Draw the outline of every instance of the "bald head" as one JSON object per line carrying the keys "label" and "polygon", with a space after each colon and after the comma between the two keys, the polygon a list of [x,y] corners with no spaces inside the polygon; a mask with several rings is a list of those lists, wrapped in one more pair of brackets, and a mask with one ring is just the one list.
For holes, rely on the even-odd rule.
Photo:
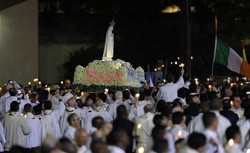
{"label": "bald head", "polygon": [[154,110],[154,108],[152,104],[148,104],[144,106],[144,112],[146,113],[155,111]]}
{"label": "bald head", "polygon": [[76,98],[74,97],[72,97],[67,101],[68,107],[74,107],[76,103]]}
{"label": "bald head", "polygon": [[123,96],[121,91],[117,91],[115,94],[115,100],[120,100],[124,97]]}
{"label": "bald head", "polygon": [[86,145],[88,141],[88,135],[87,131],[83,128],[80,128],[76,130],[75,135],[75,141],[77,146],[80,147]]}

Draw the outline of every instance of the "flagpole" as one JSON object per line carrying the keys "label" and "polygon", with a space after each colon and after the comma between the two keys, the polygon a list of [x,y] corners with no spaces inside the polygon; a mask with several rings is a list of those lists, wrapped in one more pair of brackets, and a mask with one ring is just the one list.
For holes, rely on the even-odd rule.
{"label": "flagpole", "polygon": [[217,40],[218,26],[217,14],[216,16],[215,14],[215,42],[214,53],[213,57],[212,66],[211,77],[213,81],[213,76],[214,72],[213,74],[214,68],[214,64],[216,52]]}

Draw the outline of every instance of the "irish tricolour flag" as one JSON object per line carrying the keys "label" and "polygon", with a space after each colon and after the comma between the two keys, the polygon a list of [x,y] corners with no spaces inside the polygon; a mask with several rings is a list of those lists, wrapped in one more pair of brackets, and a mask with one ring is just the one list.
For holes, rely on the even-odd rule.
{"label": "irish tricolour flag", "polygon": [[245,75],[245,76],[250,78],[250,64],[248,64],[246,59],[242,59],[236,52],[222,41],[216,37],[215,46],[214,58],[213,61],[217,63],[225,66],[232,71],[237,73]]}

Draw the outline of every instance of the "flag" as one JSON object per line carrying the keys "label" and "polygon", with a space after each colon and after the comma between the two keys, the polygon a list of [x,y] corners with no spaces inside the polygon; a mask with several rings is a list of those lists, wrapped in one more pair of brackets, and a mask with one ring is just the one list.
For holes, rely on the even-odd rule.
{"label": "flag", "polygon": [[248,62],[243,62],[243,59],[230,47],[218,38],[216,37],[215,45],[215,49],[213,62],[220,64],[227,67],[230,70],[237,73],[242,74],[247,76],[245,77],[250,77],[248,70],[249,71],[250,71]]}
{"label": "flag", "polygon": [[250,78],[250,64],[248,64],[245,51],[244,42],[243,40],[242,42],[242,47],[243,61],[241,65],[241,69],[240,73],[244,75],[249,78]]}

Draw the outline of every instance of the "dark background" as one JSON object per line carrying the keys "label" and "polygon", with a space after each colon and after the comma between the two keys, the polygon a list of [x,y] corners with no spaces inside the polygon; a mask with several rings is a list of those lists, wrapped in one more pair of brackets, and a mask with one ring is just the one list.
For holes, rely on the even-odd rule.
{"label": "dark background", "polygon": [[[156,67],[157,60],[166,60],[173,61],[177,60],[177,56],[182,57],[185,51],[181,50],[182,43],[183,19],[183,11],[169,14],[161,12],[167,7],[173,5],[178,5],[182,11],[183,0],[39,0],[39,40],[42,44],[49,42],[71,43],[78,42],[90,45],[89,49],[80,49],[71,54],[69,60],[63,65],[67,71],[64,77],[72,79],[75,66],[80,65],[85,66],[95,59],[101,59],[104,45],[106,32],[110,21],[114,18],[116,24],[114,29],[115,37],[114,59],[122,59],[133,64],[134,67],[141,66],[146,69],[149,64],[152,71]],[[199,74],[203,69],[207,76],[211,73],[211,62],[213,57],[215,33],[214,22],[215,14],[218,18],[218,37],[234,49],[242,56],[241,41],[243,39],[250,38],[250,0],[192,0],[191,3],[195,11],[192,11],[192,28],[191,53],[194,58],[192,61],[192,72],[194,75]],[[204,63],[204,67],[198,67],[201,65],[197,61],[200,56]],[[246,53],[249,59],[250,55],[250,49],[249,44],[246,48]],[[219,69],[215,68],[216,72],[223,72]],[[66,39],[56,39],[60,37]],[[226,75],[224,71],[221,75]]]}

